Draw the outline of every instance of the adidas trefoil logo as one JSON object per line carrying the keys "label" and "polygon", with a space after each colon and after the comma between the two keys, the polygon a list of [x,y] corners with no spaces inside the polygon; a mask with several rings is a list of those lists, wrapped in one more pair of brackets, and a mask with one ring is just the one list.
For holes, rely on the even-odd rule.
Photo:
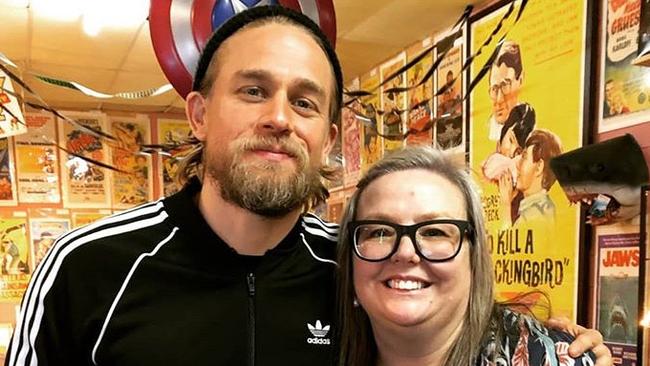
{"label": "adidas trefoil logo", "polygon": [[325,337],[328,333],[330,329],[330,325],[323,326],[320,320],[317,320],[314,326],[308,323],[307,324],[308,329],[315,338],[307,338],[307,343],[312,344],[317,344],[330,345],[330,339]]}

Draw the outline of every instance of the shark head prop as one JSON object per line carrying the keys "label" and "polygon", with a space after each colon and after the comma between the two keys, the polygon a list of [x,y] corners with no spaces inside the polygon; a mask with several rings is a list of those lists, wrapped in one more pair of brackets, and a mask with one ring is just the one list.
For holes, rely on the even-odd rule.
{"label": "shark head prop", "polygon": [[558,156],[551,160],[550,165],[559,183],[571,203],[583,202],[589,205],[587,222],[594,225],[599,225],[628,220],[640,214],[640,187],[648,182],[648,168],[640,146],[632,135],[627,134],[616,138],[570,151]]}

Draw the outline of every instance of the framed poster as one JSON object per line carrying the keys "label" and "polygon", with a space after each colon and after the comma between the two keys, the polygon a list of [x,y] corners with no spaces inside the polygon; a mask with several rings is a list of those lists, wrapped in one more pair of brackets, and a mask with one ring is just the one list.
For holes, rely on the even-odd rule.
{"label": "framed poster", "polygon": [[16,186],[14,170],[14,152],[12,144],[12,138],[5,137],[0,139],[0,206],[15,206],[17,202]]}
{"label": "framed poster", "polygon": [[30,218],[29,223],[30,230],[31,248],[32,267],[34,270],[47,253],[57,238],[63,234],[70,230],[70,222],[68,219],[58,218]]}
{"label": "framed poster", "polygon": [[[60,160],[63,197],[64,207],[71,208],[87,207],[85,208],[110,207],[110,171],[71,154],[63,153]],[[60,144],[69,151],[96,161],[106,164],[110,161],[109,156],[109,149],[99,137],[87,130],[59,118],[58,122],[59,138]],[[66,112],[65,115],[82,125],[98,131],[107,131],[106,117],[103,113],[79,112]]]}
{"label": "framed poster", "polygon": [[[407,116],[407,92],[387,92],[387,90],[394,88],[405,88],[407,84],[406,81],[406,73],[401,73],[383,85],[380,89],[380,100],[381,104],[380,109],[384,112],[378,117],[381,122],[380,132],[385,136],[397,136],[404,135],[405,123]],[[396,56],[380,66],[380,77],[381,83],[405,65],[406,61],[406,52],[401,52]],[[384,138],[384,154],[399,149],[404,145],[404,141],[400,138],[395,140]]]}
{"label": "framed poster", "polygon": [[639,227],[635,225],[615,225],[596,226],[596,264],[595,279],[596,287],[594,303],[595,307],[595,328],[601,332],[605,345],[610,349],[615,365],[632,366],[637,365],[637,346],[638,302],[639,270],[640,259],[639,244]]}
{"label": "framed poster", "polygon": [[[32,271],[29,246],[26,229],[26,213],[24,212],[7,212],[0,213],[0,302],[19,302],[27,288]],[[25,217],[16,217],[18,213]]]}
{"label": "framed poster", "polygon": [[185,142],[192,134],[189,124],[186,120],[158,119],[157,132],[158,130],[157,143],[166,146],[165,150],[161,155],[161,161],[158,165],[158,176],[161,180],[162,189],[160,191],[162,196],[169,196],[183,188],[177,184],[175,180],[176,171],[178,166],[178,158],[185,151],[181,144]]}
{"label": "framed poster", "polygon": [[[432,144],[433,129],[430,124],[433,113],[432,114],[433,98],[433,85],[432,81],[433,77],[416,87],[421,82],[427,72],[431,68],[433,61],[433,52],[429,51],[427,55],[413,66],[407,70],[407,78],[408,86],[415,88],[408,91],[407,97],[408,103],[408,111],[407,130],[409,134],[405,143],[411,145],[417,144],[428,145]],[[432,39],[429,37],[413,45],[407,49],[407,61],[411,61],[431,47]]]}
{"label": "framed poster", "polygon": [[464,57],[463,56],[463,43],[459,38],[452,46],[444,57],[436,71],[435,86],[436,93],[443,90],[442,94],[438,95],[436,103],[435,146],[442,150],[448,150],[455,153],[465,154],[465,135],[466,131],[463,113],[463,105],[462,101],[463,89],[463,80],[462,69]]}
{"label": "framed poster", "polygon": [[584,88],[588,12],[586,0],[567,0],[563,1],[530,1],[519,21],[514,22],[521,2],[499,3],[473,18],[470,25],[469,54],[473,55],[492,34],[511,5],[516,9],[504,20],[501,28],[473,62],[468,76],[473,81],[495,50],[497,41],[505,34],[504,41],[487,73],[469,96],[470,168],[480,186],[489,244],[494,262],[497,297],[502,300],[533,290],[540,290],[549,295],[554,313],[577,319],[580,218],[579,207],[570,204],[556,180],[549,163],[552,157],[581,146],[584,117]]}
{"label": "framed poster", "polygon": [[[383,139],[376,134],[380,128],[380,120],[377,112],[379,109],[380,97],[375,90],[372,95],[367,96],[360,99],[361,111],[367,118],[362,125],[362,136],[361,169],[363,173],[365,171],[383,156]],[[361,90],[368,91],[373,91],[379,84],[379,71],[375,68],[366,74],[360,77],[360,84]]]}
{"label": "framed poster", "polygon": [[121,117],[110,119],[110,130],[112,135],[116,137],[118,141],[110,144],[112,165],[122,172],[113,171],[111,176],[112,188],[112,208],[123,209],[148,202],[153,199],[153,176],[151,155],[140,152],[142,144],[151,144],[150,120],[145,116],[139,116],[132,118]]}
{"label": "framed poster", "polygon": [[[343,108],[341,117],[342,123],[341,129],[342,141],[342,146],[344,173],[344,185],[347,186],[351,184],[355,184],[359,177],[361,166],[361,134],[362,128],[360,120],[356,116],[355,111],[362,111],[361,103],[357,100],[346,107]],[[359,79],[356,78],[345,88],[349,91],[359,91]]]}
{"label": "framed poster", "polygon": [[111,210],[100,210],[84,211],[80,211],[76,210],[76,211],[71,212],[72,228],[76,228],[90,224],[96,221],[112,214]]}
{"label": "framed poster", "polygon": [[599,54],[600,72],[598,112],[598,131],[602,132],[650,121],[650,86],[647,82],[650,78],[650,68],[642,66],[636,66],[631,63],[637,56],[642,0],[600,0],[602,12],[601,37],[601,48]]}
{"label": "framed poster", "polygon": [[61,201],[59,174],[59,161],[57,148],[53,144],[56,140],[55,116],[50,113],[43,113],[29,112],[24,115],[29,132],[14,137],[16,155],[18,199],[22,203],[57,203]]}

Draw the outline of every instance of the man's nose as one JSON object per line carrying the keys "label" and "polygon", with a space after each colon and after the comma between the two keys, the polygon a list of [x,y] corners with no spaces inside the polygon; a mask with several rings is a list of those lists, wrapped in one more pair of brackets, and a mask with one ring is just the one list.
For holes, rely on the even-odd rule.
{"label": "man's nose", "polygon": [[293,131],[291,104],[285,93],[278,93],[271,98],[270,98],[266,104],[263,115],[260,121],[259,127],[263,132],[280,135],[289,134]]}

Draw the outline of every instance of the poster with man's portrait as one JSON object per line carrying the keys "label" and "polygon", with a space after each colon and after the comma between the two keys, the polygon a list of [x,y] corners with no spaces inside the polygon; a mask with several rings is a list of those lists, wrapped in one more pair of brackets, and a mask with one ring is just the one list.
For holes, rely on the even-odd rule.
{"label": "poster with man's portrait", "polygon": [[498,8],[494,7],[471,23],[469,52],[472,56],[490,36],[510,6],[516,7],[498,32],[472,63],[469,76],[472,81],[496,48],[497,40],[508,32],[485,77],[477,84],[470,97],[470,167],[480,187],[489,245],[493,258],[498,299],[511,298],[522,292],[540,290],[548,294],[555,314],[562,314],[575,319],[577,302],[579,255],[579,208],[567,200],[550,167],[550,160],[557,155],[581,146],[583,115],[587,2],[583,0],[533,1],[528,3],[519,21],[515,21],[521,2],[507,3]]}
{"label": "poster with man's portrait", "polygon": [[0,302],[15,302],[20,301],[27,287],[32,271],[29,246],[27,239],[26,224],[26,219],[21,217],[12,217],[10,212],[4,212],[0,214]]}
{"label": "poster with man's portrait", "polygon": [[650,68],[642,66],[636,66],[631,63],[637,55],[642,0],[601,0],[603,14],[602,18],[601,31],[600,69],[598,131],[603,132],[636,124],[650,121],[650,86],[647,82],[650,78]]}

